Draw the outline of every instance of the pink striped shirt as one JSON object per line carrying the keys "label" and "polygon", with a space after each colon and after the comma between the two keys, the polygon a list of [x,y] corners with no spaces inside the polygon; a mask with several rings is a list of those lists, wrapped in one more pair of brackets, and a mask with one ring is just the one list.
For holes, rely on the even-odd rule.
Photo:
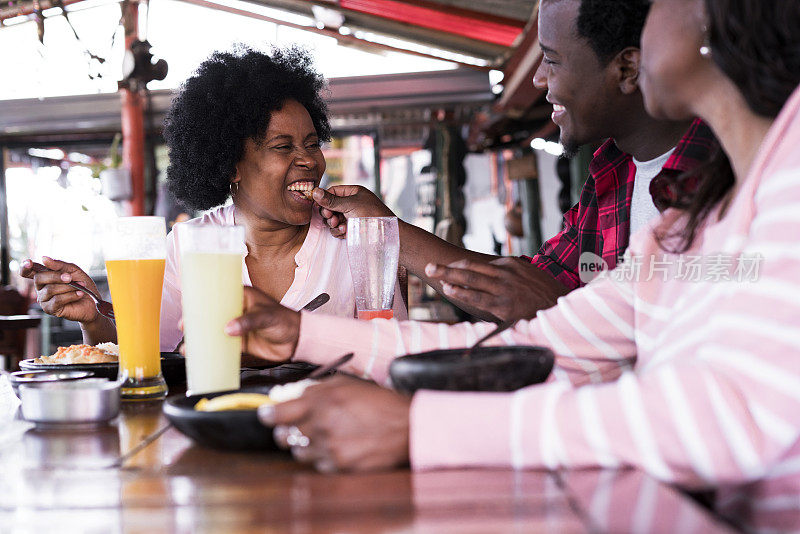
{"label": "pink striped shirt", "polygon": [[[684,255],[665,254],[647,229],[633,237],[625,266],[560,299],[558,305],[505,333],[496,343],[547,345],[557,354],[556,367],[547,383],[508,393],[420,392],[412,403],[410,449],[414,469],[460,466],[508,466],[541,469],[635,466],[660,479],[690,489],[717,488],[716,510],[750,530],[800,528],[800,207],[800,94],[797,90],[769,132],[748,175],[721,221],[713,214]],[[368,323],[304,314],[296,358],[320,363],[356,348],[349,369],[386,384],[389,363],[396,355],[469,344],[493,325],[481,324],[442,325],[378,320]],[[668,210],[657,224],[680,229],[681,213]],[[692,262],[699,257],[706,267],[697,278]],[[743,274],[735,268],[755,264],[758,271]],[[633,276],[637,264],[641,275]]]}

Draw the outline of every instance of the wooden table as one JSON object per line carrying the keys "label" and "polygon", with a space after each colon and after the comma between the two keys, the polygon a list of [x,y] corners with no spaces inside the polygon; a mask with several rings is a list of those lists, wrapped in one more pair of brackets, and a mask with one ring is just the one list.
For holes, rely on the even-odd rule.
{"label": "wooden table", "polygon": [[0,531],[41,532],[267,532],[271,533],[362,532],[482,533],[503,532],[714,532],[727,530],[690,499],[638,471],[520,472],[509,470],[458,470],[418,473],[402,470],[371,474],[322,475],[293,462],[287,453],[230,453],[201,448],[170,426],[161,411],[162,402],[124,403],[120,417],[109,425],[92,429],[30,429],[17,440],[0,446]]}

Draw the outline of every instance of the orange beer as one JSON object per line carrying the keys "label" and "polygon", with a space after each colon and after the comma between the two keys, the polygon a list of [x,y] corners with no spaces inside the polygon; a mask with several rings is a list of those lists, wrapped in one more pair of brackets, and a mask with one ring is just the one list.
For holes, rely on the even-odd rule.
{"label": "orange beer", "polygon": [[126,376],[121,386],[120,396],[124,400],[145,400],[165,397],[167,390],[166,382],[161,374],[159,344],[160,302],[165,269],[166,247],[166,224],[163,217],[136,216],[132,217],[121,217],[112,222],[105,236],[103,248],[114,312],[120,353],[119,371],[121,379]]}
{"label": "orange beer", "polygon": [[159,329],[162,288],[165,266],[165,259],[136,259],[132,260],[112,260],[106,261],[109,285],[112,296],[120,351],[120,369],[126,371],[129,377],[139,381],[146,378],[156,377],[161,373],[160,364]]}

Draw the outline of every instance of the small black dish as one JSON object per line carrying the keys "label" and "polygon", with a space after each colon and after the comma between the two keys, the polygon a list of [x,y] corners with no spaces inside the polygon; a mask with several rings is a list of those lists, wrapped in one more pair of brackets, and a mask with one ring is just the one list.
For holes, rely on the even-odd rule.
{"label": "small black dish", "polygon": [[195,411],[194,406],[202,398],[211,398],[232,393],[257,393],[268,394],[272,385],[230,391],[188,396],[172,396],[164,402],[163,411],[170,422],[181,432],[201,445],[217,449],[234,450],[278,450],[272,434],[273,428],[262,425],[258,419],[256,410],[233,410],[213,412]]}
{"label": "small black dish", "polygon": [[512,391],[533,384],[543,382],[552,370],[554,359],[553,353],[548,348],[529,346],[493,346],[476,348],[466,359],[464,355],[465,348],[438,350],[405,356],[395,359],[390,366],[390,374],[393,385],[399,391],[410,393],[421,389],[455,391]]}
{"label": "small black dish", "polygon": [[[76,364],[50,364],[34,363],[34,359],[27,359],[20,362],[20,369],[28,371],[37,370],[89,371],[93,372],[95,377],[107,378],[112,380],[116,380],[118,375],[118,363],[110,363]],[[185,360],[178,352],[161,352],[161,364],[162,374],[168,386],[181,385],[186,383]]]}

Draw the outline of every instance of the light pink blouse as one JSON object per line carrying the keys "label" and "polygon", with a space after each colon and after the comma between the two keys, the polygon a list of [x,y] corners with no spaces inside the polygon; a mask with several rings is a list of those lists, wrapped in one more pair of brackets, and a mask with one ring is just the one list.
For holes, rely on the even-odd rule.
{"label": "light pink blouse", "polygon": [[[548,382],[509,393],[420,392],[414,398],[411,411],[410,452],[414,469],[466,466],[502,466],[537,469],[637,467],[661,480],[689,489],[716,488],[716,509],[747,530],[784,531],[800,529],[800,88],[773,124],[746,179],[721,221],[713,213],[689,250],[681,255],[664,253],[648,228],[634,235],[624,266],[561,298],[557,305],[496,338],[494,344],[545,345],[556,353],[556,365]],[[493,325],[475,324],[444,325],[378,320],[367,323],[303,313],[296,358],[321,363],[352,350],[356,355],[344,369],[387,384],[389,363],[398,355],[439,348],[467,346]],[[672,210],[655,223],[665,228],[682,228],[682,213]]]}
{"label": "light pink blouse", "polygon": [[[298,310],[323,291],[330,295],[330,300],[314,313],[354,318],[355,305],[353,285],[348,262],[346,240],[333,238],[316,209],[312,209],[312,218],[307,236],[295,258],[296,265],[293,282],[281,300],[281,305]],[[167,238],[167,256],[161,306],[160,331],[160,345],[162,351],[173,351],[183,335],[177,326],[182,314],[180,276],[180,245],[177,238],[177,232],[171,231]],[[197,224],[234,225],[235,207],[230,205],[212,210],[199,217],[181,224]],[[395,317],[403,319],[408,317],[398,286],[396,286],[393,310]],[[242,279],[245,286],[252,285],[246,264],[243,258],[242,263]]]}

